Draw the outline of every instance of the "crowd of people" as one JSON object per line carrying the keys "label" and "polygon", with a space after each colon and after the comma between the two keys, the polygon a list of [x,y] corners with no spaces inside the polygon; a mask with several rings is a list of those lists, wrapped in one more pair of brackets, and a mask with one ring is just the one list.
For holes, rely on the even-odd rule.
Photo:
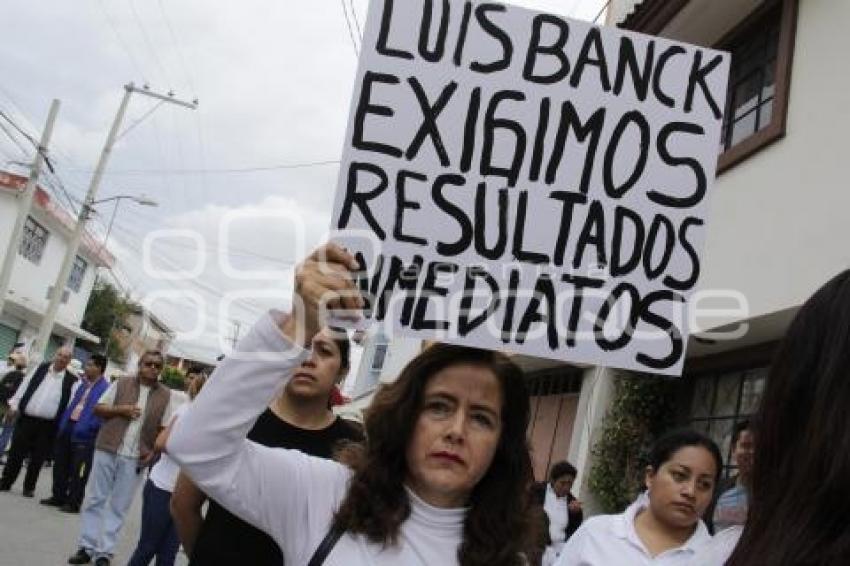
{"label": "crowd of people", "polygon": [[[757,413],[732,430],[732,462],[725,464],[715,441],[691,429],[670,430],[656,439],[648,454],[641,493],[619,514],[590,516],[571,490],[579,472],[569,461],[553,463],[544,482],[534,483],[527,434],[531,406],[521,370],[503,353],[456,345],[431,344],[410,361],[393,382],[379,387],[360,428],[331,412],[336,386],[350,366],[348,336],[325,325],[323,308],[354,313],[364,305],[349,274],[358,264],[346,251],[330,243],[304,260],[297,270],[292,312],[273,311],[262,318],[209,378],[194,381],[183,406],[157,381],[164,362],[158,351],[143,355],[137,373],[110,384],[103,383],[104,359],[94,356],[86,363],[84,380],[67,378],[68,352],[61,349],[52,360],[24,376],[19,357],[0,390],[8,406],[4,422],[16,421],[9,458],[0,481],[0,490],[8,491],[29,457],[23,493],[31,495],[50,446],[54,455],[52,497],[41,502],[71,512],[82,509],[78,548],[68,563],[107,565],[113,560],[115,540],[135,493],[144,482],[141,535],[129,566],[173,564],[181,542],[192,564],[322,565],[605,566],[613,564],[718,565],[837,565],[850,563],[850,531],[845,526],[850,507],[850,434],[843,416],[850,401],[850,270],[835,276],[803,304],[779,346]],[[82,497],[88,467],[92,480]]]}
{"label": "crowd of people", "polygon": [[[22,492],[23,497],[33,498],[43,463],[52,462],[51,495],[39,503],[70,514],[79,514],[81,523],[79,544],[86,552],[77,552],[68,563],[109,564],[126,515],[146,471],[152,467],[151,477],[166,461],[153,465],[162,452],[154,446],[157,436],[186,397],[184,393],[166,388],[159,379],[164,363],[164,356],[158,351],[148,351],[141,356],[136,373],[110,380],[105,375],[107,360],[103,355],[93,354],[74,372],[70,347],[59,347],[50,360],[27,372],[27,358],[19,349],[10,354],[8,365],[13,368],[0,379],[0,403],[3,413],[2,449],[10,442],[8,455],[0,479],[0,492],[10,492],[26,463]],[[189,396],[196,392],[205,378],[196,369],[187,374]],[[143,516],[143,535],[154,526]],[[170,559],[157,562],[162,565],[173,564],[176,545]],[[139,546],[143,548],[149,539],[143,536]]]}

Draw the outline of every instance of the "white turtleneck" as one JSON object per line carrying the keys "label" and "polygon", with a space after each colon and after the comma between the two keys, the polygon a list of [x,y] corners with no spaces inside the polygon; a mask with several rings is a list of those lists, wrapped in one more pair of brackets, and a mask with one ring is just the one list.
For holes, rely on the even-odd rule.
{"label": "white turtleneck", "polygon": [[[344,497],[351,471],[336,462],[309,456],[297,451],[266,447],[247,440],[246,435],[255,421],[308,354],[306,350],[292,344],[280,332],[272,316],[265,316],[240,343],[236,352],[224,360],[208,381],[203,391],[175,426],[167,445],[168,452],[205,493],[236,515],[270,534],[281,548],[286,564],[305,565],[326,535],[334,513]],[[412,566],[457,565],[457,550],[461,541],[466,509],[444,509],[430,506],[408,489],[412,513],[402,526],[398,544],[387,548],[367,541],[361,536],[343,535],[325,561],[325,566],[385,566],[402,564]]]}

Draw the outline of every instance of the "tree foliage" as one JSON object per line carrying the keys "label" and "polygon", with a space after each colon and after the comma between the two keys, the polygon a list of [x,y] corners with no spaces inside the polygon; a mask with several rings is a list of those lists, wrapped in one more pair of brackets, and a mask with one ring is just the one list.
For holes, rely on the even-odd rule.
{"label": "tree foliage", "polygon": [[631,503],[643,487],[643,480],[648,450],[654,438],[673,424],[675,391],[671,381],[656,376],[621,374],[616,378],[613,402],[602,427],[601,433],[592,450],[594,460],[588,479],[590,487],[606,513],[618,513]]}
{"label": "tree foliage", "polygon": [[183,391],[185,389],[185,381],[186,377],[185,373],[176,367],[167,366],[163,368],[161,375],[160,380],[167,388]]}
{"label": "tree foliage", "polygon": [[116,288],[107,281],[99,280],[90,295],[81,327],[101,339],[99,345],[83,341],[83,346],[90,351],[106,355],[108,359],[122,364],[126,358],[125,348],[120,341],[114,339],[115,334],[125,327],[128,315],[137,307],[133,302],[122,296]]}

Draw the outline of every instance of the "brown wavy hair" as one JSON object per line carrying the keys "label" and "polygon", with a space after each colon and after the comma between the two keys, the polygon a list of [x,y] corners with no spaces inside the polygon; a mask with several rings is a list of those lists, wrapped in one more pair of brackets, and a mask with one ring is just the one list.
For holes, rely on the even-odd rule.
{"label": "brown wavy hair", "polygon": [[346,496],[334,519],[334,529],[364,536],[371,542],[389,546],[397,542],[400,529],[412,509],[403,483],[407,475],[406,449],[421,410],[425,388],[432,377],[447,367],[463,364],[475,365],[490,369],[500,382],[502,396],[501,418],[503,425],[499,443],[489,469],[472,491],[463,531],[463,539],[458,551],[458,563],[463,566],[515,566],[522,563],[521,552],[526,546],[530,532],[528,488],[532,480],[532,466],[526,435],[530,412],[528,395],[520,369],[504,355],[498,352],[438,343],[423,351],[403,369],[397,381],[380,388],[365,416],[366,445],[364,457],[352,479]]}

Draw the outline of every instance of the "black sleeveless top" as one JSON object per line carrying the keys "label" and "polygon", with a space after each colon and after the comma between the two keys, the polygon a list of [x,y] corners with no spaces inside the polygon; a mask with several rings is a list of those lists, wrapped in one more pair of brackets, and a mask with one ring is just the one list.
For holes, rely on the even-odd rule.
{"label": "black sleeveless top", "polygon": [[[189,566],[231,566],[239,564],[255,566],[281,566],[283,562],[282,552],[270,536],[238,518],[210,499],[209,507],[194,547]],[[258,419],[246,438],[266,446],[300,450],[306,454],[329,459],[336,443],[341,440],[363,441],[361,433],[338,417],[329,427],[319,430],[309,430],[296,427],[282,420],[268,408]]]}

